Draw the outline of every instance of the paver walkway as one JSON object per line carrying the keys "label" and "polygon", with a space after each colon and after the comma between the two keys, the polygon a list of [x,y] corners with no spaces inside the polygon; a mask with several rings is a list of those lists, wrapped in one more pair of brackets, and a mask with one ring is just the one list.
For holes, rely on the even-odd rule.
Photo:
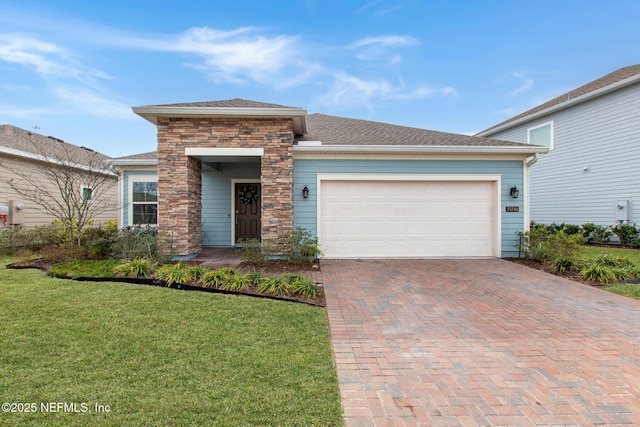
{"label": "paver walkway", "polygon": [[640,425],[640,302],[567,280],[500,259],[488,260],[322,260],[322,266],[330,325],[346,426],[359,426],[604,425]]}

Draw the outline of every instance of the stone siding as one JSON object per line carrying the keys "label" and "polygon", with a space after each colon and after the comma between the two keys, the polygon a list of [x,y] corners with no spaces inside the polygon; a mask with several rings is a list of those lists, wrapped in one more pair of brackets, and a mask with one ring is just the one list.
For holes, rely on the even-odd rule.
{"label": "stone siding", "polygon": [[201,163],[199,159],[190,158],[185,155],[185,147],[264,148],[264,154],[261,160],[261,196],[262,240],[272,240],[290,234],[293,224],[293,123],[292,119],[212,118],[158,118],[158,174],[159,196],[159,229],[172,234],[175,252],[179,255],[189,255],[201,251]]}

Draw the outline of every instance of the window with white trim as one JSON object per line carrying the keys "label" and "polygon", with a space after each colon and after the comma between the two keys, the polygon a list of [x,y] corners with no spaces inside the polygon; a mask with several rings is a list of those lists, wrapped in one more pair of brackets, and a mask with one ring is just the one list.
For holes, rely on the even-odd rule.
{"label": "window with white trim", "polygon": [[527,129],[527,142],[530,144],[543,146],[549,148],[549,150],[553,150],[554,146],[554,121],[550,121]]}
{"label": "window with white trim", "polygon": [[83,202],[88,201],[92,201],[93,199],[93,191],[92,187],[82,186],[81,191],[81,197]]}
{"label": "window with white trim", "polygon": [[129,221],[130,225],[156,225],[158,217],[158,185],[157,180],[149,179],[147,180],[137,179],[131,181],[130,186],[129,200],[130,204],[129,217]]}

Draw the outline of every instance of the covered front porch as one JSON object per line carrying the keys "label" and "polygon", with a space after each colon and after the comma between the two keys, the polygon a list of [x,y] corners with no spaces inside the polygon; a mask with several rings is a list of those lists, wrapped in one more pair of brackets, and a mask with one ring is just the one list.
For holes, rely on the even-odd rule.
{"label": "covered front porch", "polygon": [[262,231],[262,200],[261,165],[262,149],[199,149],[200,154],[192,152],[193,156],[201,161],[202,168],[201,177],[202,181],[201,200],[202,217],[201,246],[205,248],[227,248],[236,246],[241,241],[251,239],[261,239]]}

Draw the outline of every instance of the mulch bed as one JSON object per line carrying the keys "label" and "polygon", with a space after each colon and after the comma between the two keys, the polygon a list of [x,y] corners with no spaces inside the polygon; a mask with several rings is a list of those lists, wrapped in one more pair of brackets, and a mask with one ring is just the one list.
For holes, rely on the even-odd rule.
{"label": "mulch bed", "polygon": [[[302,303],[315,306],[326,307],[326,301],[323,287],[320,285],[316,296],[311,298],[304,299],[294,295],[275,296],[258,292],[256,287],[246,289],[240,292],[228,291],[205,287],[194,284],[188,284],[184,285],[173,285],[169,287],[173,289],[191,290],[208,292],[251,296],[256,297]],[[282,260],[277,260],[264,264],[256,264],[248,262],[243,262],[238,269],[242,271],[249,272],[255,271],[267,277],[276,277],[288,273],[301,273],[305,271],[319,271],[319,264],[317,261],[313,263],[293,263]],[[28,260],[20,261],[7,265],[6,268],[11,269],[31,269],[35,268],[47,272],[54,263],[45,259],[40,258]],[[167,287],[164,283],[151,279],[107,278],[98,278],[82,277],[74,280],[83,281],[107,281],[162,286]],[[65,276],[64,279],[72,279]]]}

